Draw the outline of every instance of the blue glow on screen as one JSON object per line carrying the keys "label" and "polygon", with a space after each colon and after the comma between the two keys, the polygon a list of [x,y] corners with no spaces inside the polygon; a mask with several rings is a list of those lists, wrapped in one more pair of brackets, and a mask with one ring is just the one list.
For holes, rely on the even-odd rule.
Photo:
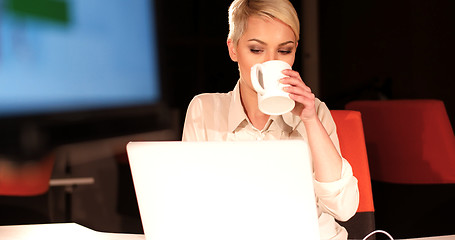
{"label": "blue glow on screen", "polygon": [[153,4],[148,0],[125,1],[121,0],[67,0],[68,19],[66,23],[36,17],[18,16],[4,8],[0,9],[0,116],[8,116],[106,108],[123,107],[157,103],[160,99],[157,50],[153,14]]}

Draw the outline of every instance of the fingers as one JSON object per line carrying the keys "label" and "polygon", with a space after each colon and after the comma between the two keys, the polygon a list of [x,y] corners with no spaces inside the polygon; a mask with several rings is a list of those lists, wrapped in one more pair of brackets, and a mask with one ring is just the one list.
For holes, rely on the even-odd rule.
{"label": "fingers", "polygon": [[283,74],[288,76],[297,78],[298,79],[302,80],[300,76],[299,72],[289,69],[286,69],[282,71]]}
{"label": "fingers", "polygon": [[283,84],[285,84],[293,86],[302,88],[306,91],[310,91],[311,93],[311,89],[305,84],[297,71],[289,70],[284,70],[283,73],[284,74],[288,76],[289,77],[286,77],[282,78],[280,82]]}
{"label": "fingers", "polygon": [[279,81],[283,84],[288,85],[290,86],[285,87],[284,90],[292,94],[302,95],[306,93],[307,92],[311,93],[311,88],[310,88],[305,84],[301,78],[299,73],[295,71],[291,70],[286,70],[282,72],[288,76],[283,78]]}
{"label": "fingers", "polygon": [[315,105],[315,101],[316,97],[312,92],[310,87],[305,84],[297,71],[289,70],[284,70],[283,72],[287,77],[282,78],[280,81],[282,84],[289,85],[285,87],[284,86],[283,90],[289,93],[290,98],[294,100],[299,107],[294,109],[293,113],[297,115],[302,119],[311,119],[316,116]]}
{"label": "fingers", "polygon": [[280,81],[283,84],[290,85],[285,87],[284,86],[283,90],[289,93],[292,99],[305,105],[314,102],[315,96],[312,92],[310,88],[305,84],[301,78],[299,73],[295,71],[291,70],[286,70],[282,72],[288,77],[282,78]]}
{"label": "fingers", "polygon": [[306,106],[309,105],[314,104],[315,99],[315,95],[311,92],[305,91],[303,93],[301,92],[289,92],[289,94],[290,98],[297,102],[301,103]]}

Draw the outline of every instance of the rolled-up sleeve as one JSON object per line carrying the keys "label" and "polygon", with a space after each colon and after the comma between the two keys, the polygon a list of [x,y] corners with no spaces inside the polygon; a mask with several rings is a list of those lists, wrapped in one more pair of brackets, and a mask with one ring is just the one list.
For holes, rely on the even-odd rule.
{"label": "rolled-up sleeve", "polygon": [[343,158],[342,171],[342,175],[339,180],[332,182],[319,182],[314,179],[314,186],[318,204],[321,211],[328,213],[340,221],[347,221],[356,213],[359,202],[359,194],[357,180],[353,175],[352,169],[347,160]]}
{"label": "rolled-up sleeve", "polygon": [[[359,199],[358,180],[353,175],[352,167],[348,161],[342,157],[342,169],[340,179],[332,182],[319,182],[314,180],[315,195],[316,193],[318,207],[320,212],[325,212],[331,215],[336,219],[340,221],[347,221],[356,213],[359,203]],[[335,123],[331,115],[329,110],[325,104],[322,101],[318,108],[318,115],[327,132],[338,152],[341,154],[339,142]]]}

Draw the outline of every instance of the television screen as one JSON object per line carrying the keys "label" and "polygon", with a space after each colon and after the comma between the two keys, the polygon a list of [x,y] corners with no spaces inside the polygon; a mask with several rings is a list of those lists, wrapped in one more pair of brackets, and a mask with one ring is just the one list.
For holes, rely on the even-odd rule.
{"label": "television screen", "polygon": [[123,107],[153,104],[160,101],[160,86],[158,70],[158,59],[153,12],[153,1],[147,0],[126,1],[122,0],[2,0],[0,11],[0,118],[5,117],[42,114]]}

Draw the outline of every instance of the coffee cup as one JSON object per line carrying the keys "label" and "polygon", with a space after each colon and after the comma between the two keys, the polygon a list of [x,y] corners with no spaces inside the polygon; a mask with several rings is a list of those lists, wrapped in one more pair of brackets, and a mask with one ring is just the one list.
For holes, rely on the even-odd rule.
{"label": "coffee cup", "polygon": [[266,62],[254,65],[251,69],[251,82],[258,95],[258,106],[260,111],[268,115],[281,115],[291,111],[295,106],[295,102],[289,96],[289,94],[282,89],[287,85],[281,84],[279,80],[287,76],[281,72],[286,69],[291,69],[291,66],[286,62],[278,60],[272,60]]}

